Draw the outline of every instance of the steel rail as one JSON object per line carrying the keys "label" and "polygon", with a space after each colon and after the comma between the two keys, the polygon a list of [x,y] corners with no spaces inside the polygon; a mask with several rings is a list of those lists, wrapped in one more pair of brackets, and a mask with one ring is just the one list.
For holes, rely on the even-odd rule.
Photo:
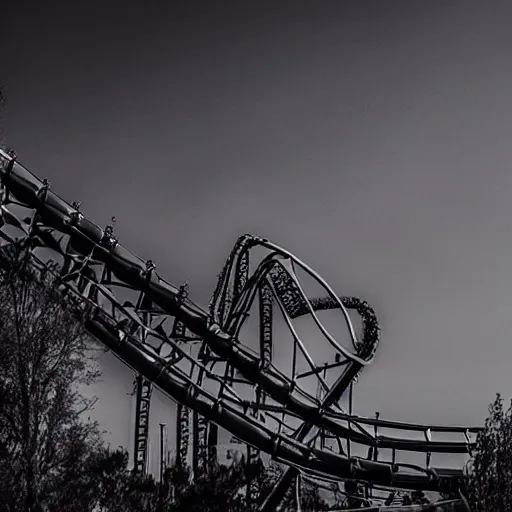
{"label": "steel rail", "polygon": [[[274,400],[280,403],[286,412],[305,421],[302,433],[316,427],[356,442],[403,450],[454,453],[467,453],[468,443],[426,442],[380,436],[372,438],[339,425],[338,420],[408,430],[421,430],[418,425],[348,416],[329,409],[358,373],[372,359],[377,343],[362,345],[356,339],[345,307],[347,302],[335,295],[331,288],[312,270],[290,253],[261,238],[251,236],[251,242],[277,252],[288,261],[299,266],[323,285],[330,296],[322,305],[335,304],[344,314],[357,354],[352,354],[338,344],[317,319],[315,305],[307,299],[299,306],[308,309],[317,325],[333,347],[345,356],[348,361],[337,381],[321,403],[303,390],[293,385],[289,378],[271,364],[262,367],[260,358],[214,322],[204,310],[188,299],[181,300],[179,289],[161,278],[156,272],[147,273],[147,262],[129,252],[114,240],[108,239],[108,233],[84,217],[75,207],[70,205],[50,190],[48,184],[35,176],[4,152],[0,152],[7,165],[1,169],[1,179],[5,194],[11,194],[24,206],[34,209],[39,219],[47,226],[69,235],[69,246],[84,257],[103,263],[116,278],[130,288],[141,291],[161,310],[173,316],[206,344],[217,356],[233,365],[244,377],[258,386]],[[87,329],[125,362],[180,403],[198,412],[234,434],[248,444],[271,454],[277,459],[304,470],[337,478],[355,478],[387,486],[436,490],[439,486],[439,478],[432,472],[421,475],[404,474],[399,471],[401,465],[350,457],[309,446],[289,437],[277,436],[264,425],[201,389],[177,368],[150,355],[133,340],[130,331],[124,332],[123,340],[119,339],[119,326],[112,327],[112,320],[104,311],[100,312],[95,304],[96,318],[88,321]],[[426,426],[429,431],[475,433],[476,428]],[[237,301],[230,312],[239,314],[242,301]],[[271,274],[261,272],[260,279],[271,279]],[[2,205],[2,216],[8,212]],[[234,318],[231,313],[224,318]]]}

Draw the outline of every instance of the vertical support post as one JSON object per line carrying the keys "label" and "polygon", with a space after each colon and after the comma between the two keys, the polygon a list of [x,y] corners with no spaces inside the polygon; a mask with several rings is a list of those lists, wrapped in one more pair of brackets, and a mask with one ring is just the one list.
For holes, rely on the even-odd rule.
{"label": "vertical support post", "polygon": [[256,484],[254,477],[254,470],[257,465],[260,458],[260,452],[255,448],[247,444],[247,448],[246,473],[247,477],[246,498],[247,507],[251,507],[254,501],[257,497],[257,492],[258,492]]}
{"label": "vertical support post", "polygon": [[147,470],[148,440],[149,430],[149,417],[152,386],[150,382],[146,380],[140,373],[135,379],[136,391],[136,409],[135,426],[134,449],[134,471],[138,473],[145,474]]}
{"label": "vertical support post", "polygon": [[163,512],[164,508],[164,504],[168,495],[169,490],[168,483],[165,477],[165,443],[166,423],[160,423],[160,469],[159,474],[158,501],[157,512]]}
{"label": "vertical support post", "polygon": [[[326,438],[325,431],[321,430],[319,435],[320,449],[324,450],[326,443]],[[322,393],[323,389],[320,382],[318,380],[316,394],[316,399],[320,401],[321,401],[322,397]],[[326,378],[326,374],[327,370],[324,366],[323,373],[323,377],[325,381]],[[336,354],[336,362],[339,362],[340,358],[339,354]]]}
{"label": "vertical support post", "polygon": [[166,423],[160,423],[160,478],[160,482],[162,485],[164,476],[165,468],[165,457],[164,440]]}
{"label": "vertical support post", "polygon": [[[257,483],[254,477],[254,470],[260,461],[260,450],[257,449],[247,444],[247,450],[246,473],[247,478],[246,495],[246,502],[248,507],[250,508],[258,496],[258,492]],[[260,387],[257,387],[256,392],[256,406],[251,410],[251,415],[256,418],[257,417],[260,405],[264,399],[263,393]]]}
{"label": "vertical support post", "polygon": [[214,465],[218,459],[217,449],[218,441],[218,427],[214,422],[209,422],[208,427],[208,463],[210,467]]}
{"label": "vertical support post", "polygon": [[[365,492],[366,496],[365,496],[368,500],[371,496],[373,487],[372,484],[366,484],[365,487]],[[374,445],[371,450],[373,462],[378,460],[378,446]],[[378,426],[374,424],[374,435],[376,439],[378,435]],[[375,412],[375,418],[378,420],[380,416],[380,412]]]}
{"label": "vertical support post", "polygon": [[193,411],[192,414],[192,470],[195,478],[199,471],[199,457],[198,450],[199,441],[198,424],[198,416],[197,412]]}
{"label": "vertical support post", "polygon": [[[178,467],[182,467],[186,462],[188,454],[190,417],[189,409],[180,403],[177,403],[176,439],[176,463]],[[185,337],[187,329],[184,323],[175,318],[171,334],[172,339],[177,339]],[[178,305],[181,305],[188,295],[189,289],[186,283],[180,286],[177,298]]]}
{"label": "vertical support post", "polygon": [[177,466],[181,467],[186,464],[189,446],[190,414],[188,408],[179,403],[177,405],[176,439],[176,460]]}
{"label": "vertical support post", "polygon": [[207,440],[208,420],[196,412],[194,410],[193,415],[193,471],[196,476],[204,472],[207,467],[207,458],[208,454],[207,445]]}
{"label": "vertical support post", "polygon": [[[428,469],[430,468],[431,456],[432,454],[429,450],[426,454],[426,468]],[[425,438],[427,442],[431,442],[432,440],[431,432],[430,429],[426,429],[425,433],[424,431]]]}
{"label": "vertical support post", "polygon": [[[353,416],[353,382],[351,382],[349,386],[349,416]],[[349,459],[351,456],[351,442],[349,438],[347,441],[347,453]],[[352,424],[350,421],[348,426],[349,430],[352,430]]]}
{"label": "vertical support post", "polygon": [[[374,453],[374,461],[377,461],[378,459],[378,448],[379,447],[375,446]],[[376,425],[374,425],[374,435],[376,439],[378,436],[378,426]],[[380,416],[380,412],[376,412],[375,415],[376,420],[378,420]]]}

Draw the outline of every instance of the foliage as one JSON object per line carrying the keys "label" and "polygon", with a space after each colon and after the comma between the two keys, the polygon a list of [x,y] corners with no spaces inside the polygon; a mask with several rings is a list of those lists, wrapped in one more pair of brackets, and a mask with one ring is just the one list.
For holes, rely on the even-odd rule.
{"label": "foliage", "polygon": [[509,512],[512,508],[512,402],[505,412],[503,400],[498,393],[495,401],[489,408],[489,414],[482,432],[478,435],[476,445],[465,476],[464,491],[470,505],[472,512]]}
{"label": "foliage", "polygon": [[[96,423],[82,420],[83,414],[93,406],[93,400],[87,399],[80,394],[78,386],[91,383],[100,374],[87,355],[88,337],[73,311],[60,295],[57,284],[48,272],[39,273],[30,266],[28,253],[19,244],[2,250],[0,254],[0,398],[0,488],[3,510],[10,512],[43,510],[70,489],[75,490],[91,455],[101,447],[101,434]],[[66,510],[79,510],[72,507]]]}
{"label": "foliage", "polygon": [[173,489],[173,499],[165,512],[234,512],[245,510],[245,500],[241,491],[245,481],[244,468],[239,464],[233,464],[229,466],[218,464],[212,467],[206,473],[188,481],[188,483],[183,482],[183,476],[190,472],[184,469],[180,476],[180,468],[171,468],[169,476],[169,483],[173,487],[174,478],[179,475],[178,486]]}
{"label": "foliage", "polygon": [[156,509],[158,501],[158,486],[152,476],[139,475],[128,470],[128,453],[122,449],[114,451],[104,448],[95,453],[90,459],[84,473],[84,478],[80,483],[79,492],[86,492],[92,497],[96,508],[106,512],[151,512]]}
{"label": "foliage", "polygon": [[[173,499],[168,502],[165,512],[241,512],[256,511],[258,507],[273,488],[283,473],[281,466],[272,463],[266,467],[261,460],[248,467],[243,459],[234,462],[228,466],[220,464],[213,465],[208,472],[195,479],[190,479],[190,472],[188,468],[171,467],[167,472],[171,495]],[[305,512],[327,510],[327,505],[320,497],[318,488],[303,485],[301,489],[301,510]],[[294,484],[288,491],[283,501],[283,510],[293,512],[297,510]],[[256,499],[252,501],[248,501],[246,490],[248,481],[253,481]]]}

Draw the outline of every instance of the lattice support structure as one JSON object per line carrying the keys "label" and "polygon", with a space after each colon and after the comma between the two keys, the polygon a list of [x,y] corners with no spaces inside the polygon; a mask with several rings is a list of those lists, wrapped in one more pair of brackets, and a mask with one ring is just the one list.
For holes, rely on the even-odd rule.
{"label": "lattice support structure", "polygon": [[[176,436],[176,463],[181,466],[187,463],[190,438],[190,410],[182,404],[178,402],[177,407]],[[187,338],[186,333],[187,329],[184,323],[175,318],[171,332],[171,336],[174,340],[184,342]],[[185,283],[179,287],[177,298],[178,303],[181,304],[187,299],[189,292],[189,286]]]}
{"label": "lattice support structure", "polygon": [[136,407],[135,430],[134,453],[134,470],[139,473],[145,474],[147,471],[148,451],[149,429],[149,420],[152,386],[149,381],[139,374],[136,378]]}
{"label": "lattice support structure", "polygon": [[207,455],[209,468],[213,466],[217,463],[218,459],[218,427],[214,422],[209,422],[208,425],[207,442],[208,450]]}
{"label": "lattice support structure", "polygon": [[207,471],[208,467],[208,446],[207,442],[208,438],[208,420],[203,416],[195,411],[192,413],[193,419],[193,459],[192,468],[195,475],[200,475]]}
{"label": "lattice support structure", "polygon": [[176,462],[178,466],[182,466],[186,464],[187,460],[189,446],[190,432],[190,412],[188,408],[178,402],[177,407],[176,437]]}

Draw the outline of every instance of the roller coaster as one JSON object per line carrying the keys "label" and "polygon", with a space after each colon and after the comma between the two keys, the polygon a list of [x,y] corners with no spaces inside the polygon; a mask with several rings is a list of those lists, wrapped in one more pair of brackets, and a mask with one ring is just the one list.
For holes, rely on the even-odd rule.
{"label": "roller coaster", "polygon": [[[218,427],[224,429],[246,446],[248,460],[257,460],[263,453],[289,467],[259,510],[266,512],[275,511],[294,478],[312,479],[327,487],[346,482],[365,486],[377,504],[393,490],[419,490],[449,493],[458,489],[462,468],[433,467],[433,454],[469,454],[480,428],[461,426],[421,425],[353,415],[352,386],[373,359],[379,344],[380,330],[377,317],[368,303],[355,297],[337,295],[317,273],[293,254],[261,237],[246,235],[238,239],[222,270],[208,308],[204,310],[190,299],[187,285],[176,286],[160,277],[152,260],[145,261],[124,248],[116,238],[113,223],[102,229],[85,217],[78,202],[69,204],[52,191],[47,179],[40,180],[5,151],[0,151],[1,194],[0,205],[0,236],[4,247],[23,240],[28,245],[33,268],[47,268],[50,253],[63,294],[72,298],[80,309],[87,311],[86,330],[137,374],[137,429],[135,443],[135,469],[145,471],[151,388],[155,385],[178,404],[177,460],[186,460],[192,431],[194,472],[200,473],[217,459]],[[407,453],[421,454],[422,463],[403,462]],[[350,396],[348,407],[342,405],[342,397]]]}

